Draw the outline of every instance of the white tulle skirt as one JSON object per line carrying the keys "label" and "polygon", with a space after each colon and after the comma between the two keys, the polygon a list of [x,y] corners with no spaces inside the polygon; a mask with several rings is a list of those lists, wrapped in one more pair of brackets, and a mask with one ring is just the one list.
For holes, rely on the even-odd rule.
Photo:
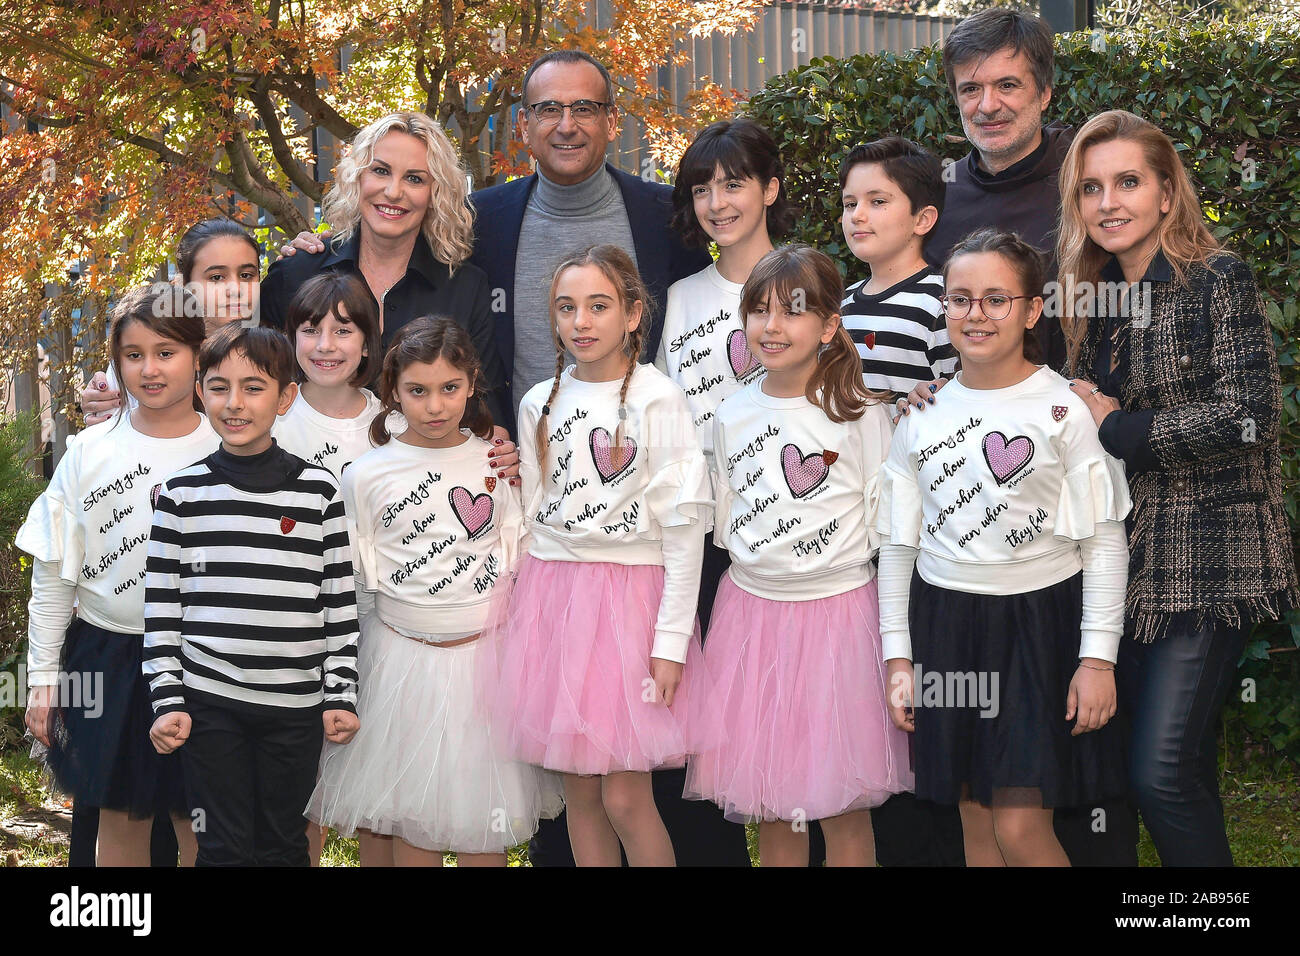
{"label": "white tulle skirt", "polygon": [[481,640],[452,647],[430,646],[395,633],[373,613],[364,618],[359,646],[359,732],[347,745],[325,743],[317,785],[305,813],[308,818],[350,837],[359,829],[396,837],[421,849],[470,853],[498,853],[528,840],[536,830],[538,819],[556,816],[562,807],[562,786],[557,776],[500,754],[475,676]]}

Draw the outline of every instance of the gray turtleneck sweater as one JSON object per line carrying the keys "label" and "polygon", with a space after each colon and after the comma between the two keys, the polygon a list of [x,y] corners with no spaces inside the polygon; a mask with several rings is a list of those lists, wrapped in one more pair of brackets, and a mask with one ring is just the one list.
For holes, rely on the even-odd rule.
{"label": "gray turtleneck sweater", "polygon": [[550,330],[549,297],[551,280],[555,267],[568,256],[596,244],[610,243],[621,247],[637,262],[632,233],[619,186],[604,164],[594,175],[576,185],[560,185],[550,181],[540,172],[525,209],[518,246],[515,279],[514,363],[512,373],[512,394],[516,412],[524,394],[536,383],[554,377],[556,356]]}

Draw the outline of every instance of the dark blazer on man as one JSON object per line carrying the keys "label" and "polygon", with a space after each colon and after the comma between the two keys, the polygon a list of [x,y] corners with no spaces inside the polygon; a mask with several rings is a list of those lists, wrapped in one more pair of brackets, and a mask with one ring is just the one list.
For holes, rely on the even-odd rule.
{"label": "dark blazer on man", "polygon": [[[688,249],[670,228],[672,187],[646,181],[605,164],[618,183],[632,233],[638,269],[656,306],[652,314],[645,356],[655,356],[659,346],[668,287],[677,280],[706,268],[712,259],[704,249]],[[528,199],[538,180],[535,174],[472,193],[470,199],[476,210],[474,250],[470,262],[486,272],[491,290],[497,349],[506,374],[505,395],[510,395],[514,355],[514,328],[515,272],[519,238]],[[497,420],[515,434],[513,407],[507,407],[508,418]]]}

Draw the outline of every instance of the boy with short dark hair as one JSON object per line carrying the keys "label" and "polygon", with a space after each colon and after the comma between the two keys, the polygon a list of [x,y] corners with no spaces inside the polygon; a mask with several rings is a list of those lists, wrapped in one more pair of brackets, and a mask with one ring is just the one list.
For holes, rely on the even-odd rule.
{"label": "boy with short dark hair", "polygon": [[839,168],[843,204],[842,229],[850,251],[870,266],[870,276],[848,287],[841,308],[841,321],[858,348],[862,361],[864,381],[869,388],[898,396],[908,393],[917,383],[953,375],[958,359],[950,343],[941,301],[944,290],[942,275],[928,265],[922,250],[925,239],[938,220],[943,207],[945,186],[939,161],[911,141],[893,136],[854,147]]}
{"label": "boy with short dark hair", "polygon": [[293,348],[278,331],[233,323],[209,338],[200,350],[198,389],[210,422],[223,441],[220,449],[154,488],[155,510],[146,569],[144,673],[149,680],[155,720],[149,734],[160,753],[181,749],[186,788],[198,841],[197,865],[309,865],[304,810],[314,785],[323,737],[345,744],[360,726],[355,710],[358,630],[351,559],[343,501],[333,474],[281,450],[270,436],[271,427],[296,397]]}

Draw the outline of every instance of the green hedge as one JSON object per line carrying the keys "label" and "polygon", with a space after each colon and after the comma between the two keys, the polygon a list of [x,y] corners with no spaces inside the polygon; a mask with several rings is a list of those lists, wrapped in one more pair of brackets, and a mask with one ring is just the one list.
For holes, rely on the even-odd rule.
{"label": "green hedge", "polygon": [[0,685],[0,750],[17,742],[23,734],[22,711],[26,700],[15,700],[16,706],[8,706],[7,693],[10,689],[25,690],[16,686],[17,675],[26,655],[27,605],[30,595],[31,559],[12,544],[31,504],[45,487],[45,481],[34,476],[30,470],[26,448],[38,418],[35,412],[0,425],[0,676],[0,681],[7,681],[9,686]]}
{"label": "green hedge", "polygon": [[[1206,216],[1215,234],[1254,267],[1272,324],[1282,375],[1282,461],[1287,507],[1293,530],[1300,526],[1300,361],[1297,279],[1300,275],[1300,35],[1270,32],[1259,25],[1218,26],[1177,33],[1110,34],[1101,47],[1088,32],[1057,36],[1054,93],[1047,117],[1077,126],[1096,113],[1113,108],[1126,108],[1155,122],[1178,144],[1200,190]],[[946,87],[938,47],[907,53],[816,59],[806,66],[774,78],[750,100],[746,112],[775,133],[787,166],[787,187],[793,201],[807,212],[797,227],[797,237],[835,256],[847,276],[860,277],[862,269],[845,246],[839,224],[838,166],[853,145],[893,133],[908,136],[940,156],[958,160],[969,152],[956,107]],[[1243,675],[1257,679],[1257,703],[1240,707],[1248,727],[1294,758],[1300,760],[1300,613],[1286,621],[1259,627],[1247,648]],[[1254,182],[1249,181],[1247,161],[1254,160]]]}

